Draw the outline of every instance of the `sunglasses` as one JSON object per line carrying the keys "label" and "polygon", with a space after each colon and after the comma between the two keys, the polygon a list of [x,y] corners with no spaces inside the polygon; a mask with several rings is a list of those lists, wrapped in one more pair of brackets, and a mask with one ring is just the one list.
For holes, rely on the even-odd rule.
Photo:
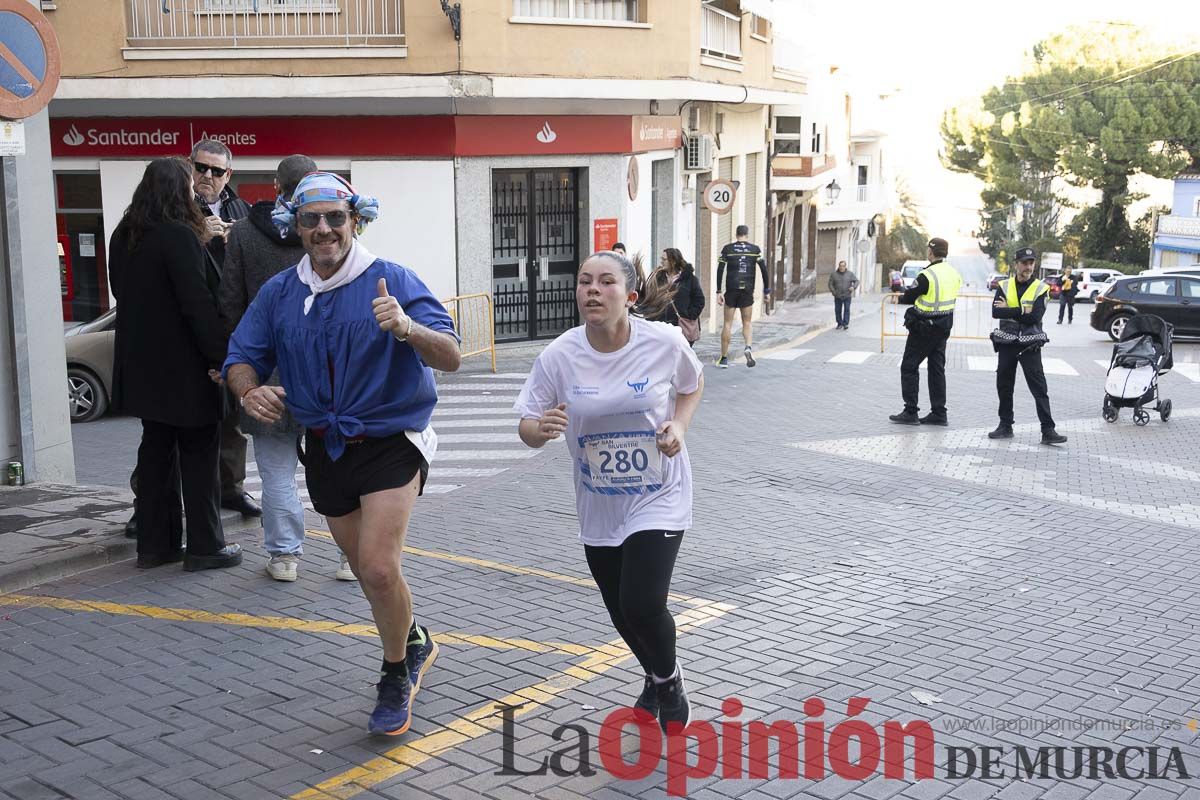
{"label": "sunglasses", "polygon": [[216,178],[221,178],[228,172],[228,168],[222,168],[198,162],[193,162],[193,167],[197,173],[202,174],[209,172]]}
{"label": "sunglasses", "polygon": [[317,227],[323,217],[330,228],[338,228],[345,224],[350,216],[350,212],[342,210],[336,210],[324,213],[310,212],[301,211],[296,213],[296,221],[299,227],[310,229]]}

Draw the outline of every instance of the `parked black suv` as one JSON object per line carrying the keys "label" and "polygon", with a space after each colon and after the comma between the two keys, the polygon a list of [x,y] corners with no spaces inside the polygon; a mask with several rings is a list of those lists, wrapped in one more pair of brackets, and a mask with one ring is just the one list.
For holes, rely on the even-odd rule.
{"label": "parked black suv", "polygon": [[1120,278],[1110,284],[1104,292],[1098,296],[1091,317],[1091,325],[1094,329],[1105,332],[1116,342],[1119,338],[1127,321],[1138,313],[1154,314],[1174,325],[1176,335],[1196,337],[1200,335],[1200,277],[1174,274],[1158,274]]}

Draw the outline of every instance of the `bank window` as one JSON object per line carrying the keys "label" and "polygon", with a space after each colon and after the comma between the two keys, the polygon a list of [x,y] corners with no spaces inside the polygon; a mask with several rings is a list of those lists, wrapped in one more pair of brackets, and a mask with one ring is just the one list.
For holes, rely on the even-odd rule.
{"label": "bank window", "polygon": [[514,0],[514,16],[540,18],[592,21],[627,22],[639,22],[639,0]]}
{"label": "bank window", "polygon": [[801,118],[796,116],[775,116],[774,154],[802,154],[802,146],[803,130]]}

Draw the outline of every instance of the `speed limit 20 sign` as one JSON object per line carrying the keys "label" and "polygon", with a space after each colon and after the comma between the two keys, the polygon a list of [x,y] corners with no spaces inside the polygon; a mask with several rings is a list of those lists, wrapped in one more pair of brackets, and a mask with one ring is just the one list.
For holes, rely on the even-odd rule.
{"label": "speed limit 20 sign", "polygon": [[723,215],[731,211],[736,198],[737,186],[735,182],[723,179],[710,181],[703,189],[703,204],[712,212]]}

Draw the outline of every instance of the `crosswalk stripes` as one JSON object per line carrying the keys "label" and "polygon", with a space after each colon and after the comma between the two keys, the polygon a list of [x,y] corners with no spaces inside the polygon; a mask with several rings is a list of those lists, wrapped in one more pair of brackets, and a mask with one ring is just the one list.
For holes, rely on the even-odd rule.
{"label": "crosswalk stripes", "polygon": [[1200,363],[1182,362],[1175,362],[1172,370],[1194,382],[1200,382]]}
{"label": "crosswalk stripes", "polygon": [[811,349],[796,349],[786,349],[759,356],[758,360],[772,360],[791,361],[796,359],[811,352]]}
{"label": "crosswalk stripes", "polygon": [[1044,374],[1054,375],[1077,376],[1079,373],[1064,360],[1060,358],[1043,357],[1042,361]]}
{"label": "crosswalk stripes", "polygon": [[862,364],[872,357],[873,353],[869,351],[843,351],[830,358],[827,363],[858,364]]}

